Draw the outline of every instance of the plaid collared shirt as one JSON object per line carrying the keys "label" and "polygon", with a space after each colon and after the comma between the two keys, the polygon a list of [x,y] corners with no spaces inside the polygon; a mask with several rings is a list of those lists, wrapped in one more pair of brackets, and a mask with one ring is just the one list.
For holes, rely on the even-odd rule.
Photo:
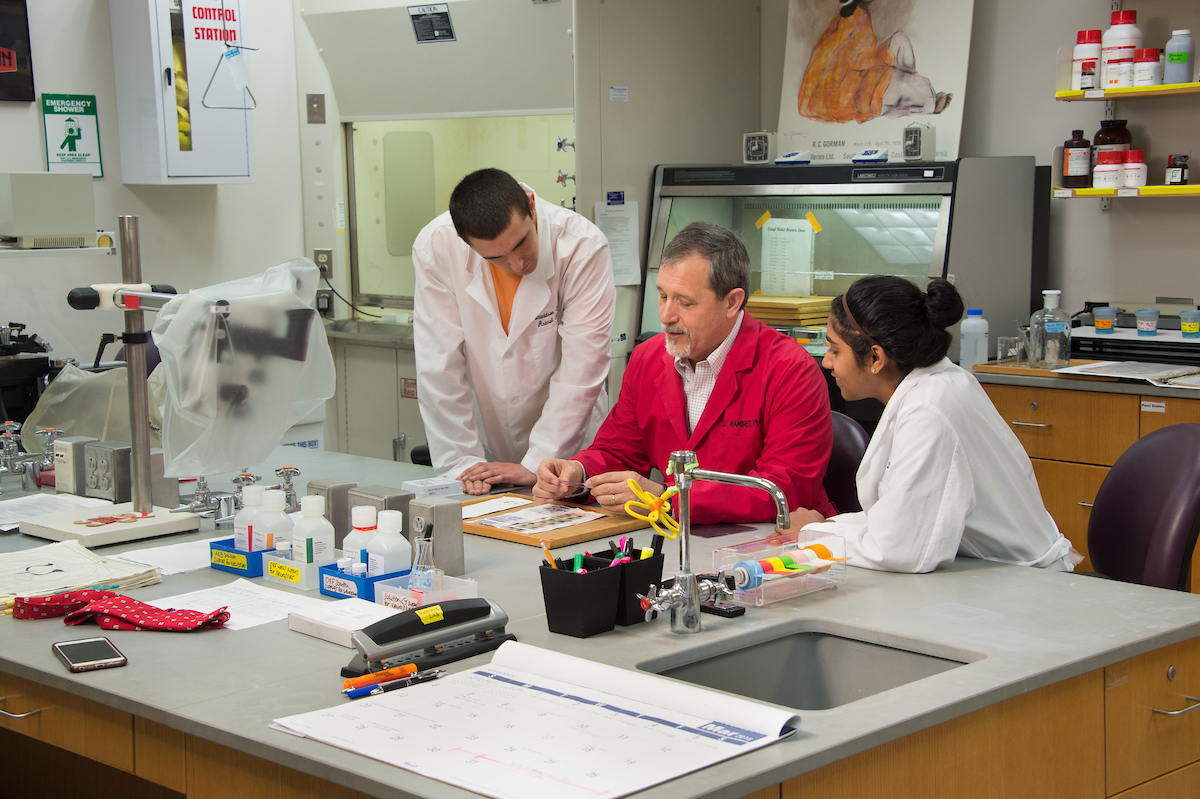
{"label": "plaid collared shirt", "polygon": [[683,389],[687,403],[687,427],[689,436],[698,423],[714,388],[721,369],[739,332],[745,312],[741,311],[730,333],[714,351],[704,360],[697,362],[694,368],[683,358],[675,358],[675,367],[681,378]]}

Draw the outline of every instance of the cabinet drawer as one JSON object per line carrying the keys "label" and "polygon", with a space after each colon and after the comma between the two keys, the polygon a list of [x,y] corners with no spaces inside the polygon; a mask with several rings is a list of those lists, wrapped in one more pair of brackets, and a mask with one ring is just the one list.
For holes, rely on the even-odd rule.
{"label": "cabinet drawer", "polygon": [[1175,771],[1119,794],[1113,799],[1183,799],[1200,796],[1200,762]]}
{"label": "cabinet drawer", "polygon": [[1005,421],[1009,423],[1031,458],[1036,458],[1111,466],[1125,449],[1137,440],[1139,432],[1139,396],[1059,389],[1045,389],[985,384],[984,388]]}
{"label": "cabinet drawer", "polygon": [[1145,436],[1161,428],[1180,423],[1200,423],[1200,400],[1143,396],[1139,398],[1141,402],[1140,423],[1140,436]]}
{"label": "cabinet drawer", "polygon": [[1076,550],[1085,556],[1085,560],[1076,566],[1076,571],[1094,571],[1088,554],[1087,535],[1091,507],[1099,488],[1109,471],[1109,467],[1035,459],[1031,459],[1044,504],[1060,530]]}
{"label": "cabinet drawer", "polygon": [[134,771],[132,715],[13,675],[4,675],[2,683],[7,698],[2,708],[9,713],[20,714],[35,710],[39,712],[29,717],[17,720],[6,718],[0,719],[0,726],[126,771]]}
{"label": "cabinet drawer", "polygon": [[[1107,794],[1111,795],[1165,774],[1200,759],[1200,709],[1175,716],[1165,715],[1154,710],[1176,712],[1200,705],[1200,637],[1121,662],[1105,669],[1105,733]],[[1169,678],[1173,667],[1174,679]]]}

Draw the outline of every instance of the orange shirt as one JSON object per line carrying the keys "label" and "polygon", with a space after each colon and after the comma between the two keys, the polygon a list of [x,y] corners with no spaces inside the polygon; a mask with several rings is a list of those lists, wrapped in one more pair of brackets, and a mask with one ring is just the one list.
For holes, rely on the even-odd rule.
{"label": "orange shirt", "polygon": [[798,99],[798,111],[801,116],[817,120],[835,122],[863,122],[881,116],[883,96],[890,83],[894,55],[888,49],[890,40],[881,44],[876,41],[871,18],[865,9],[858,7],[848,19],[836,15],[815,45],[803,77]]}
{"label": "orange shirt", "polygon": [[508,334],[512,307],[517,289],[523,277],[488,262],[491,271],[498,307],[498,311],[504,332]]}

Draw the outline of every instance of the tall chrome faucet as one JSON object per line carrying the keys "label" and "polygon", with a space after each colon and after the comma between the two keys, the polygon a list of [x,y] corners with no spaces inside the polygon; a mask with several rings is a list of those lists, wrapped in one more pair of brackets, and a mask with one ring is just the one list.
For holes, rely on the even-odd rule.
{"label": "tall chrome faucet", "polygon": [[726,584],[723,572],[714,579],[700,579],[692,572],[690,560],[690,485],[696,481],[709,481],[763,489],[769,493],[775,501],[777,512],[776,526],[784,530],[791,524],[787,500],[781,489],[771,481],[763,478],[699,469],[696,454],[690,451],[677,451],[671,453],[669,470],[674,476],[679,499],[676,504],[679,527],[678,539],[680,544],[680,568],[670,589],[659,591],[657,586],[651,586],[648,595],[642,598],[642,605],[648,622],[655,611],[661,612],[670,611],[671,632],[682,634],[693,634],[701,631],[701,602],[716,601],[733,594]]}

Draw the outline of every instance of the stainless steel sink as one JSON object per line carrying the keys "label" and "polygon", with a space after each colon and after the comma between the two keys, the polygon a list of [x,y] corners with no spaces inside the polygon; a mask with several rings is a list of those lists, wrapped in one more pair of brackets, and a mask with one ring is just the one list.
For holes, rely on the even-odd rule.
{"label": "stainless steel sink", "polygon": [[[884,638],[867,631],[804,629],[715,654],[707,654],[707,649],[692,650],[691,660],[684,652],[639,664],[639,669],[706,687],[801,710],[826,710],[959,667],[983,658],[983,654],[909,641],[872,642],[863,638]],[[721,644],[739,646],[736,641]]]}

